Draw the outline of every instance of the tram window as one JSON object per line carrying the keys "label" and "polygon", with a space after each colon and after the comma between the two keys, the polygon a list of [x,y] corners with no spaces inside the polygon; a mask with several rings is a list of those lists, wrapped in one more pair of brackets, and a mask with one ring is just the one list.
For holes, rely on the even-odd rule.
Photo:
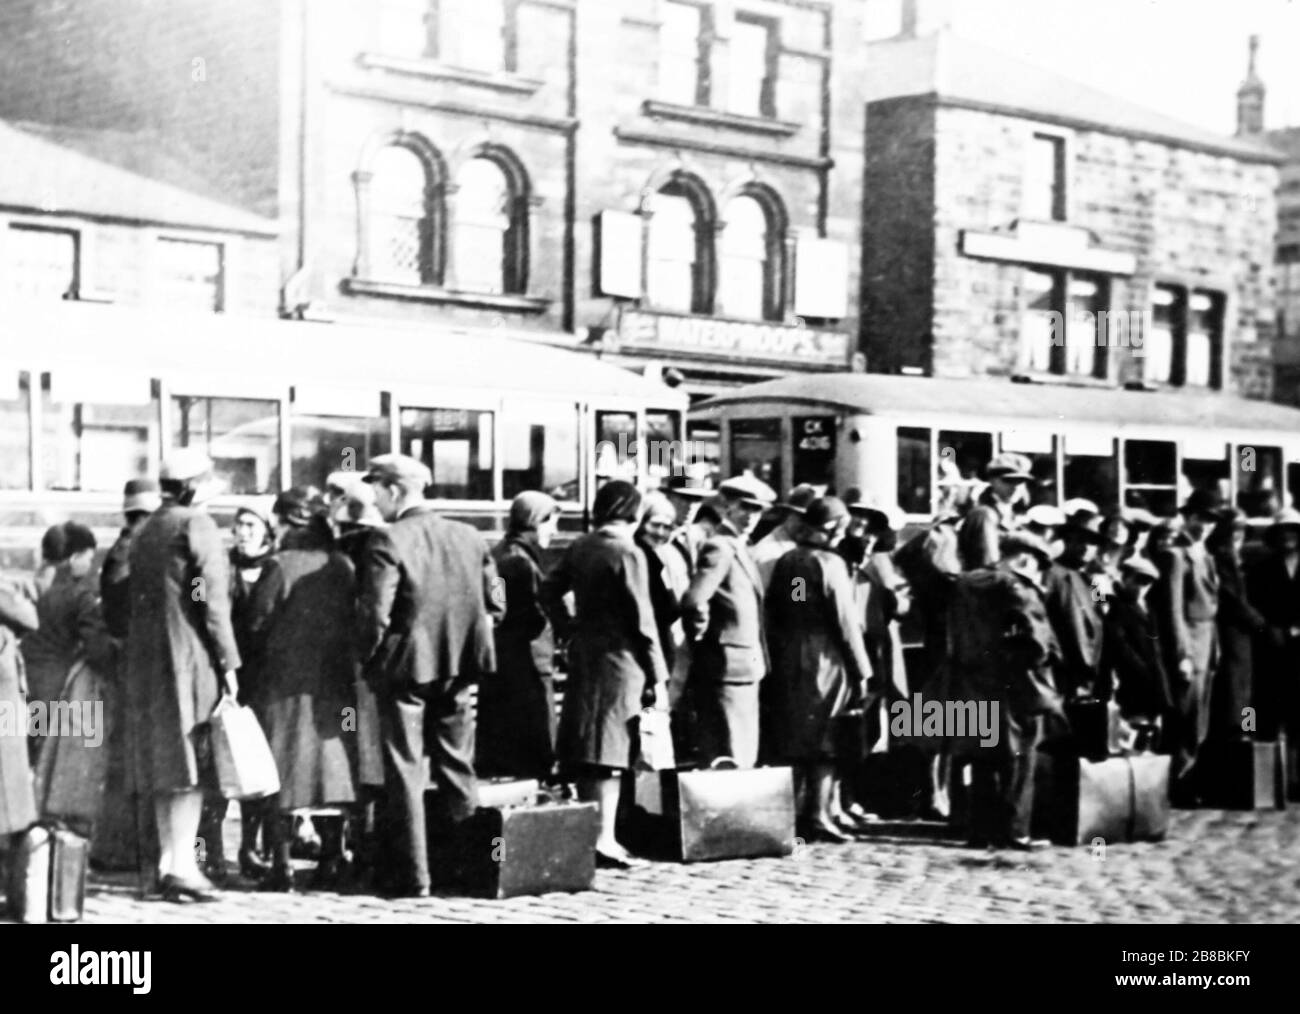
{"label": "tram window", "polygon": [[940,503],[944,509],[959,509],[971,502],[976,487],[983,477],[984,470],[993,456],[993,439],[990,433],[954,431],[940,431],[938,435],[938,450],[937,475]]}
{"label": "tram window", "polygon": [[1113,440],[1105,437],[1100,438],[1087,434],[1067,434],[1065,438],[1062,493],[1064,501],[1079,498],[1091,500],[1105,510],[1116,506],[1119,501],[1119,479]]}
{"label": "tram window", "polygon": [[615,479],[635,482],[637,477],[637,425],[636,414],[629,412],[596,412],[596,481]]}
{"label": "tram window", "polygon": [[731,470],[734,475],[751,474],[776,490],[781,489],[782,463],[781,419],[736,419],[731,422]]}
{"label": "tram window", "polygon": [[579,439],[577,408],[573,403],[512,401],[508,403],[509,414],[503,422],[502,467],[505,499],[510,499],[527,490],[540,490],[560,501],[577,501],[580,496],[578,457]]}
{"label": "tram window", "polygon": [[1124,446],[1125,507],[1143,508],[1159,516],[1171,516],[1177,511],[1177,451],[1174,442],[1126,440]]}
{"label": "tram window", "polygon": [[79,402],[55,402],[47,389],[42,394],[42,489],[106,492],[118,490],[125,480],[148,473],[156,444],[157,412],[152,404],[110,404]]}
{"label": "tram window", "polygon": [[433,480],[426,494],[434,499],[489,501],[494,499],[493,464],[493,438],[494,412],[479,410],[434,408],[430,409],[402,409],[401,416],[401,451],[423,462],[431,471]]}
{"label": "tram window", "polygon": [[29,390],[27,379],[16,371],[0,372],[0,489],[30,489],[30,459],[29,455],[30,437]]}
{"label": "tram window", "polygon": [[721,480],[721,439],[718,427],[712,423],[687,423],[687,442],[689,451],[687,463],[687,474],[691,484],[715,489]]}
{"label": "tram window", "polygon": [[388,421],[380,418],[307,415],[294,415],[291,425],[291,456],[292,484],[297,485],[314,485],[323,489],[329,474],[339,470],[364,472],[371,459],[390,450],[391,436]]}
{"label": "tram window", "polygon": [[1180,499],[1193,490],[1204,490],[1214,492],[1226,498],[1231,472],[1228,447],[1226,442],[1210,440],[1201,441],[1189,437],[1183,439],[1183,454],[1181,470]]}
{"label": "tram window", "polygon": [[897,500],[899,508],[908,514],[929,514],[931,510],[931,431],[927,428],[899,427],[896,432],[897,448]]}
{"label": "tram window", "polygon": [[280,484],[279,402],[272,400],[263,400],[193,396],[174,396],[171,400],[171,438],[174,447],[196,446],[202,449],[214,460],[216,476],[223,481],[227,492],[234,494],[260,494],[278,491]]}
{"label": "tram window", "polygon": [[1033,481],[1026,486],[1030,506],[1043,504],[1056,505],[1060,502],[1057,475],[1057,458],[1059,439],[1051,434],[1030,432],[1006,432],[1001,437],[1001,451],[1020,454],[1030,460]]}
{"label": "tram window", "polygon": [[680,422],[678,413],[665,411],[648,411],[646,417],[648,461],[647,466],[650,489],[664,485],[671,476],[683,474],[688,463],[688,452],[680,437]]}
{"label": "tram window", "polygon": [[1270,517],[1283,506],[1282,487],[1282,453],[1280,448],[1255,445],[1241,445],[1236,449],[1235,462],[1237,477],[1237,507],[1251,517]]}

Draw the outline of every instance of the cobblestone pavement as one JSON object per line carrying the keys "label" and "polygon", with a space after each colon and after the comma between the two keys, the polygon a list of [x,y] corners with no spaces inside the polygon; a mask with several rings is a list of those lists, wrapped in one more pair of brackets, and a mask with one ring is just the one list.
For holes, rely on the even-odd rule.
{"label": "cobblestone pavement", "polygon": [[1052,847],[1032,854],[976,852],[944,836],[945,828],[934,824],[881,823],[868,839],[846,845],[809,845],[792,858],[685,865],[660,863],[634,871],[598,871],[594,891],[495,901],[449,896],[400,901],[334,893],[260,894],[244,887],[226,891],[217,903],[181,906],[136,898],[132,876],[92,877],[85,915],[89,923],[608,923],[960,922],[965,923],[1146,922],[1300,922],[1300,808],[1283,812],[1175,811],[1169,837],[1165,842],[1110,846],[1102,855],[1089,848]]}

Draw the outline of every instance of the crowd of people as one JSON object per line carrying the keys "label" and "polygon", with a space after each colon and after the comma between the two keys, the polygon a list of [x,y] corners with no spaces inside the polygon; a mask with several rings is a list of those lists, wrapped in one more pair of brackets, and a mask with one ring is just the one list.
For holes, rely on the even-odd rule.
{"label": "crowd of people", "polygon": [[[668,713],[678,766],[784,764],[795,769],[800,835],[810,841],[847,842],[870,822],[856,775],[862,757],[852,729],[886,735],[868,716],[916,691],[932,699],[997,701],[1000,727],[993,743],[967,750],[940,738],[932,744],[927,810],[946,818],[952,772],[970,765],[970,843],[1029,849],[1035,751],[1046,739],[1069,737],[1071,705],[1110,702],[1132,747],[1171,753],[1175,796],[1194,805],[1212,780],[1217,745],[1300,730],[1300,512],[1284,509],[1265,530],[1263,550],[1246,547],[1247,519],[1200,490],[1169,520],[1081,501],[1025,508],[1030,462],[1004,453],[987,465],[988,486],[967,512],[947,511],[910,534],[897,511],[858,489],[837,496],[799,485],[783,497],[748,473],[701,490],[677,480],[652,493],[615,479],[597,489],[591,530],[554,554],[561,506],[544,492],[522,492],[511,505],[506,535],[491,548],[475,528],[439,516],[423,497],[432,476],[420,461],[396,453],[374,459],[365,473],[335,472],[324,491],[301,487],[238,508],[229,549],[205,508],[217,490],[210,458],[185,448],[164,460],[158,482],[134,478],[125,487],[125,526],[96,576],[94,533],[73,521],[48,530],[36,573],[0,584],[0,702],[57,701],[77,663],[106,673],[111,722],[106,800],[93,834],[97,862],[156,871],[156,891],[175,903],[208,900],[228,875],[221,830],[228,804],[214,790],[207,722],[223,696],[252,708],[265,732],[280,778],[277,796],[242,803],[238,870],[266,890],[293,891],[294,811],[332,807],[349,819],[324,823],[315,885],[357,881],[394,897],[430,891],[430,848],[476,810],[481,777],[573,783],[600,810],[598,861],[621,868],[642,862],[620,839],[619,816],[647,708]],[[29,780],[43,742],[33,736],[22,751],[0,743],[0,782]],[[904,666],[902,622],[921,638],[915,663]],[[0,792],[0,833],[21,832],[23,820],[6,808]],[[568,674],[557,716],[557,674]]]}

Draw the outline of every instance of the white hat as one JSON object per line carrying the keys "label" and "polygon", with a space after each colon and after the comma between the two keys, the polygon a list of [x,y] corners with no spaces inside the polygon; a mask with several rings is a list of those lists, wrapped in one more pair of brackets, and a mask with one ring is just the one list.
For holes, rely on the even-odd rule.
{"label": "white hat", "polygon": [[1067,518],[1071,518],[1078,514],[1083,513],[1089,515],[1100,515],[1100,510],[1096,503],[1085,498],[1075,498],[1066,501],[1061,507]]}
{"label": "white hat", "polygon": [[212,472],[215,466],[209,455],[199,448],[190,446],[174,449],[163,459],[160,470],[160,480],[180,481],[182,482],[194,479]]}
{"label": "white hat", "polygon": [[1026,524],[1047,528],[1053,528],[1065,526],[1067,520],[1066,513],[1059,508],[1049,504],[1040,504],[1032,507],[1025,513],[1024,520]]}
{"label": "white hat", "polygon": [[719,492],[726,496],[739,499],[760,507],[766,507],[775,502],[777,498],[775,491],[765,483],[752,475],[744,474],[724,481],[719,486]]}

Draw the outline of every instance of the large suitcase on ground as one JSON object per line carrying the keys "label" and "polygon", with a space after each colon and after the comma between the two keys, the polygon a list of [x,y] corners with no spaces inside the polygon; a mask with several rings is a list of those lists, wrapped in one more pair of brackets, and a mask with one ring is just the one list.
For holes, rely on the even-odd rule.
{"label": "large suitcase on ground", "polygon": [[1202,768],[1201,791],[1204,803],[1209,806],[1231,809],[1285,809],[1286,795],[1284,748],[1277,743],[1243,740],[1204,747],[1197,766]]}
{"label": "large suitcase on ground", "polygon": [[1037,752],[1032,823],[1035,837],[1045,837],[1058,844],[1089,844],[1099,840],[1109,843],[1163,839],[1169,822],[1169,756],[1141,754],[1092,762],[1073,755]]}
{"label": "large suitcase on ground", "polygon": [[49,917],[52,922],[79,922],[83,917],[90,843],[87,839],[70,830],[60,829],[53,832],[51,844],[50,865]]}
{"label": "large suitcase on ground", "polygon": [[10,852],[7,891],[8,906],[11,918],[20,923],[43,923],[48,921],[51,871],[52,837],[49,831],[42,827],[34,827],[16,838]]}
{"label": "large suitcase on ground", "polygon": [[687,862],[791,855],[795,845],[795,806],[792,770],[786,766],[748,769],[720,768],[670,772],[638,772],[630,776],[634,806],[627,823],[629,841],[635,852]]}
{"label": "large suitcase on ground", "polygon": [[[102,806],[108,773],[111,708],[103,706],[116,692],[104,676],[84,662],[77,662],[70,671],[55,708],[69,709],[70,728],[55,729],[42,743],[35,770],[35,796],[42,819],[62,822],[75,827],[89,835]],[[89,703],[103,725],[93,731],[84,725],[84,703]]]}
{"label": "large suitcase on ground", "polygon": [[598,809],[595,803],[546,802],[519,806],[482,807],[441,840],[430,840],[430,872],[435,886],[498,899],[555,892],[579,892],[592,888],[595,874],[595,849],[599,827]]}

